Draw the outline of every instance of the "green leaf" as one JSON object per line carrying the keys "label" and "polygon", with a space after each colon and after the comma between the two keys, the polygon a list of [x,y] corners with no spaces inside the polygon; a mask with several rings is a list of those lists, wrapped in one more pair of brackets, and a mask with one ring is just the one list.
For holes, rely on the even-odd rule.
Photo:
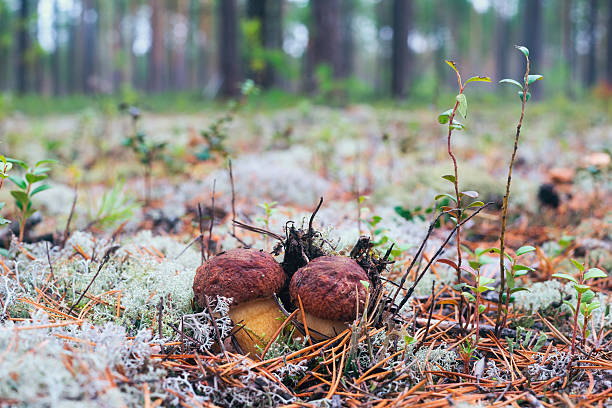
{"label": "green leaf", "polygon": [[594,298],[595,296],[595,292],[590,289],[583,293],[583,294],[581,298],[581,303],[589,304]]}
{"label": "green leaf", "polygon": [[19,160],[10,158],[6,158],[6,161],[15,165],[17,165],[21,167],[26,170],[28,170],[29,167],[28,166],[24,161]]}
{"label": "green leaf", "polygon": [[590,279],[599,278],[607,278],[607,274],[605,272],[598,268],[590,268],[584,275],[584,279],[585,281]]}
{"label": "green leaf", "polygon": [[551,276],[554,277],[571,281],[577,284],[578,282],[574,277],[568,274],[564,273],[556,273]]}
{"label": "green leaf", "polygon": [[445,194],[439,194],[434,197],[435,202],[436,201],[440,199],[445,197],[450,199],[456,203],[458,203],[457,202],[456,198],[449,194],[443,193]]}
{"label": "green leaf", "polygon": [[451,125],[450,124],[451,129],[456,130],[464,130],[465,128],[463,124],[455,120],[454,119]]}
{"label": "green leaf", "polygon": [[528,84],[530,85],[539,80],[543,79],[543,76],[541,75],[528,75]]}
{"label": "green leaf", "polygon": [[480,306],[479,304],[479,313],[483,313],[486,308],[486,306],[481,304]]}
{"label": "green leaf", "polygon": [[465,208],[476,207],[481,207],[485,205],[485,203],[481,201],[475,201],[471,203]]}
{"label": "green leaf", "polygon": [[450,116],[452,115],[453,109],[450,109],[446,111],[441,113],[438,117],[438,122],[441,124],[445,124],[449,122],[450,120]]}
{"label": "green leaf", "polygon": [[568,301],[566,300],[564,300],[563,303],[570,307],[571,310],[574,315],[576,313],[576,309],[574,305]]}
{"label": "green leaf", "polygon": [[513,294],[517,292],[524,291],[531,291],[527,288],[523,287],[517,287],[510,290],[511,294]]}
{"label": "green leaf", "polygon": [[452,183],[453,183],[457,180],[456,179],[454,175],[445,175],[443,176],[442,177],[442,178],[451,182]]}
{"label": "green leaf", "polygon": [[370,282],[364,280],[360,280],[361,284],[367,289],[369,289],[370,285]]}
{"label": "green leaf", "polygon": [[574,259],[570,259],[570,260],[574,265],[580,272],[583,272],[585,268],[583,264],[580,263]]}
{"label": "green leaf", "polygon": [[522,91],[523,89],[523,85],[517,81],[512,79],[503,79],[498,82],[503,83],[509,83],[518,86]]}
{"label": "green leaf", "polygon": [[590,313],[601,306],[601,304],[599,302],[595,301],[593,302],[587,306],[587,310],[589,314]]}
{"label": "green leaf", "polygon": [[45,160],[38,161],[35,165],[35,167],[37,167],[44,164],[53,164],[57,163],[57,160],[51,159],[43,159]]}
{"label": "green leaf", "polygon": [[577,292],[582,293],[583,293],[590,289],[591,288],[587,285],[583,284],[575,284],[574,287]]}
{"label": "green leaf", "polygon": [[462,293],[465,298],[467,298],[468,301],[475,301],[476,299],[472,294],[467,292],[464,292]]}
{"label": "green leaf", "polygon": [[523,254],[531,252],[536,250],[536,248],[532,246],[522,246],[516,251],[516,255],[519,256],[523,255]]}
{"label": "green leaf", "polygon": [[459,74],[459,72],[454,61],[450,60],[445,60],[446,63],[458,74]]}
{"label": "green leaf", "polygon": [[479,194],[477,191],[469,190],[468,191],[464,191],[459,193],[461,197],[462,196],[466,196],[472,198],[477,198]]}
{"label": "green leaf", "polygon": [[528,58],[529,56],[529,51],[527,47],[515,45],[515,48],[519,50],[521,52]]}
{"label": "green leaf", "polygon": [[[529,92],[527,92],[525,101],[528,102],[531,96],[531,93]],[[523,99],[523,91],[519,91],[518,94],[519,95],[521,102]]]}
{"label": "green leaf", "polygon": [[17,203],[21,204],[22,206],[26,206],[29,201],[29,197],[25,192],[17,190],[14,190],[9,193],[13,196]]}
{"label": "green leaf", "polygon": [[49,189],[51,188],[51,186],[44,184],[38,187],[31,192],[31,196],[33,196],[39,193]]}
{"label": "green leaf", "polygon": [[29,184],[33,184],[37,182],[41,181],[47,178],[48,178],[48,176],[43,174],[39,175],[30,173],[26,173],[25,177],[27,181]]}
{"label": "green leaf", "polygon": [[489,77],[483,76],[475,76],[470,78],[464,83],[466,84],[472,82],[491,82],[491,80]]}
{"label": "green leaf", "polygon": [[24,190],[27,188],[26,182],[25,181],[20,179],[13,176],[9,176],[8,178],[21,189]]}
{"label": "green leaf", "polygon": [[468,107],[467,98],[464,94],[459,94],[455,97],[458,103],[457,109],[463,118],[467,118],[467,111]]}
{"label": "green leaf", "polygon": [[525,265],[517,264],[513,266],[513,270],[516,271],[535,271],[535,269]]}

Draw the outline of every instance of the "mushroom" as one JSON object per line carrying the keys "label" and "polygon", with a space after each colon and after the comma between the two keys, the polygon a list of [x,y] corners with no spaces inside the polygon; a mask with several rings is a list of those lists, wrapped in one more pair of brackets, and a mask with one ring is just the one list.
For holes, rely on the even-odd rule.
{"label": "mushroom", "polygon": [[358,309],[363,310],[367,293],[366,288],[362,282],[370,282],[367,273],[354,259],[342,256],[323,256],[314,259],[305,266],[297,270],[290,281],[290,297],[295,306],[299,306],[298,295],[301,300],[304,311],[307,327],[317,332],[314,337],[321,338],[317,333],[327,336],[332,337],[346,329],[346,322],[355,319]]}
{"label": "mushroom", "polygon": [[284,286],[286,277],[281,267],[269,253],[254,249],[232,249],[211,258],[198,268],[193,285],[193,289],[196,300],[202,308],[206,303],[204,296],[221,296],[233,299],[229,312],[229,316],[234,323],[241,325],[242,329],[236,332],[235,336],[243,351],[249,353],[256,354],[260,351],[256,346],[264,347],[280,326],[284,316],[273,298],[274,294]]}

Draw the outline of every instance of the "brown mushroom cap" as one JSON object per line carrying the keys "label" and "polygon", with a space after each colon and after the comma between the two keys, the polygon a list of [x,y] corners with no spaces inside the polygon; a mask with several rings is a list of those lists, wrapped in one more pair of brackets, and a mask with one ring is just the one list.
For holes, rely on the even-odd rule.
{"label": "brown mushroom cap", "polygon": [[323,256],[314,259],[305,266],[301,268],[294,274],[290,283],[290,292],[291,298],[295,305],[298,305],[298,294],[306,312],[323,319],[342,321],[355,319],[357,292],[359,300],[359,307],[362,311],[367,293],[366,289],[360,281],[369,282],[369,278],[363,268],[353,259],[342,256]]}
{"label": "brown mushroom cap", "polygon": [[261,298],[270,297],[283,287],[286,277],[281,267],[269,253],[254,249],[232,249],[213,257],[199,267],[194,278],[193,289],[196,300],[200,306],[204,305],[204,295],[231,297],[234,305]]}

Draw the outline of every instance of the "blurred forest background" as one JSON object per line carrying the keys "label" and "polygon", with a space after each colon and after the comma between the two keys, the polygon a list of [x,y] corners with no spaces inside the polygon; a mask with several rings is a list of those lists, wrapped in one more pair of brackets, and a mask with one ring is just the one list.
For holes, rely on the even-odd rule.
{"label": "blurred forest background", "polygon": [[465,74],[489,75],[494,79],[521,76],[523,59],[515,55],[514,44],[523,44],[531,50],[534,72],[544,74],[547,80],[537,90],[540,96],[564,95],[574,97],[593,92],[608,98],[612,95],[612,0],[208,0],[0,0],[0,90],[7,95],[116,95],[125,99],[134,94],[163,93],[184,93],[206,100],[239,94],[240,82],[250,77],[265,90],[274,90],[277,94],[340,95],[346,101],[403,98],[435,103],[440,92],[455,85],[442,60],[454,59]]}

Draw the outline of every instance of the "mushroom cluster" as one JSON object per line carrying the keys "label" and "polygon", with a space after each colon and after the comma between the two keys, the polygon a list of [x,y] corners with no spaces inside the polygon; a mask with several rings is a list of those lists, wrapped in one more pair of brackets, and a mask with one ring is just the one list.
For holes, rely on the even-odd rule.
{"label": "mushroom cluster", "polygon": [[244,352],[255,354],[268,343],[283,321],[283,315],[273,297],[285,284],[286,277],[282,268],[270,254],[256,249],[232,249],[217,255],[211,258],[198,268],[194,281],[193,290],[197,303],[203,308],[206,304],[205,296],[213,297],[220,296],[232,298],[233,302],[229,310],[229,316],[233,322],[242,328],[235,333],[236,339]]}
{"label": "mushroom cluster", "polygon": [[354,259],[342,256],[322,256],[315,259],[296,271],[291,280],[289,289],[292,302],[298,308],[301,300],[307,325],[310,330],[314,330],[312,337],[320,339],[322,335],[332,337],[346,329],[346,323],[355,319],[359,311],[363,311],[367,292],[366,286],[370,281],[366,272]]}

